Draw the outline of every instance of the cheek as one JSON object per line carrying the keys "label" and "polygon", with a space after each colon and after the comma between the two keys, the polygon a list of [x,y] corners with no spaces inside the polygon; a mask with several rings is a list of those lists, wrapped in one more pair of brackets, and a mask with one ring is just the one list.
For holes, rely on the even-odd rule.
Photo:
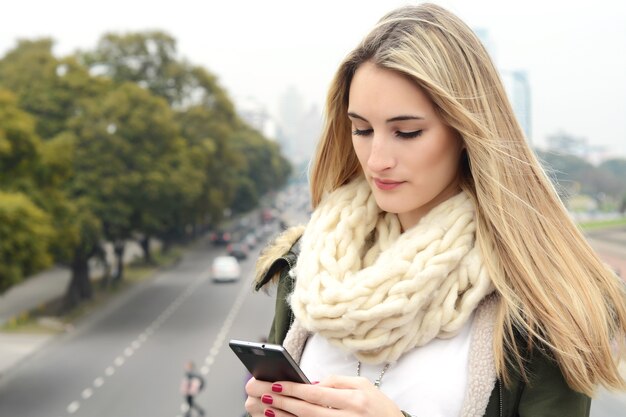
{"label": "cheek", "polygon": [[422,142],[419,150],[414,150],[413,155],[419,155],[419,157],[413,157],[413,167],[418,170],[424,170],[431,173],[437,172],[439,175],[446,176],[455,174],[459,163],[459,147],[457,141],[450,138],[443,138],[436,140],[426,142]]}
{"label": "cheek", "polygon": [[445,137],[439,137],[435,140],[428,143],[428,147],[425,151],[425,155],[427,155],[429,163],[436,164],[441,161],[447,159],[452,150],[451,144],[449,139]]}
{"label": "cheek", "polygon": [[369,153],[365,141],[353,138],[352,143],[354,151],[362,167],[366,165]]}

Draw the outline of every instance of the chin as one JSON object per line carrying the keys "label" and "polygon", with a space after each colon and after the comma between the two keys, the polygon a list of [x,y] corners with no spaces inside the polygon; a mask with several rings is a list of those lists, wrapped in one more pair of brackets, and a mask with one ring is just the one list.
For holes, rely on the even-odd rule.
{"label": "chin", "polygon": [[382,199],[378,199],[377,197],[376,202],[378,206],[382,211],[390,213],[395,214],[401,213],[403,210],[402,204],[398,204],[397,202],[391,202],[388,198]]}

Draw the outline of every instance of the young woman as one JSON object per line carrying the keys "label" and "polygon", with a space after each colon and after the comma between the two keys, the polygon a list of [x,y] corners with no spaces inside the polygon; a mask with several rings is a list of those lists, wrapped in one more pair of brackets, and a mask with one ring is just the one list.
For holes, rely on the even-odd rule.
{"label": "young woman", "polygon": [[246,409],[253,416],[414,416],[418,417],[495,416],[589,416],[590,398],[597,386],[625,388],[616,360],[623,355],[626,330],[626,296],[624,285],[597,257],[566,212],[524,138],[490,58],[473,32],[459,18],[433,4],[402,7],[385,16],[340,66],[327,96],[326,123],[312,168],[311,187],[314,212],[306,228],[288,230],[259,260],[257,289],[278,282],[276,312],[269,341],[284,344],[315,385],[249,380]]}

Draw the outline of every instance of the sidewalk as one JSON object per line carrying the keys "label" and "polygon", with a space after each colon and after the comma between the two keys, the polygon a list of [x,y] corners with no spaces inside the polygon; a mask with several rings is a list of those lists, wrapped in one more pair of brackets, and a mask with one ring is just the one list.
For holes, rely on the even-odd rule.
{"label": "sidewalk", "polygon": [[[0,326],[12,318],[31,310],[61,296],[65,293],[71,277],[71,272],[68,268],[60,267],[55,267],[40,272],[11,288],[5,293],[0,296]],[[143,252],[139,246],[135,242],[127,244],[124,257],[124,262],[127,263],[141,256]],[[102,270],[98,263],[90,264],[90,272],[92,279],[101,276]],[[114,262],[112,248],[106,247],[107,257],[111,265]]]}
{"label": "sidewalk", "polygon": [[[40,272],[18,284],[0,296],[0,327],[9,320],[59,297],[65,293],[71,277],[71,272],[68,268],[55,267]],[[0,331],[0,381],[15,366],[36,352],[57,335],[55,333],[43,334],[29,334],[6,332]],[[125,254],[125,264],[138,257],[142,256],[142,249],[136,244],[128,244]],[[100,276],[103,271],[96,265],[92,265],[91,272],[92,278]],[[112,262],[112,250],[107,247],[107,255]]]}

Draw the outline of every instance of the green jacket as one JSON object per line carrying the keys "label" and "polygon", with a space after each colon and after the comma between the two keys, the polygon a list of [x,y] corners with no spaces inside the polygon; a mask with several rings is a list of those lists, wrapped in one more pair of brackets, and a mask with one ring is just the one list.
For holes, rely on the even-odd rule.
{"label": "green jacket", "polygon": [[[511,373],[512,379],[510,386],[506,386],[498,379],[491,393],[484,417],[589,417],[591,399],[587,396],[571,389],[565,381],[563,376],[556,363],[547,356],[538,352],[528,358],[528,370],[531,379],[527,384],[514,369]],[[289,329],[294,319],[293,313],[286,301],[287,296],[293,291],[295,279],[290,276],[289,272],[295,264],[297,259],[297,249],[292,248],[288,252],[268,263],[269,267],[259,271],[256,286],[257,291],[269,283],[272,279],[277,280],[277,288],[275,314],[268,339],[269,343],[282,344]]]}

